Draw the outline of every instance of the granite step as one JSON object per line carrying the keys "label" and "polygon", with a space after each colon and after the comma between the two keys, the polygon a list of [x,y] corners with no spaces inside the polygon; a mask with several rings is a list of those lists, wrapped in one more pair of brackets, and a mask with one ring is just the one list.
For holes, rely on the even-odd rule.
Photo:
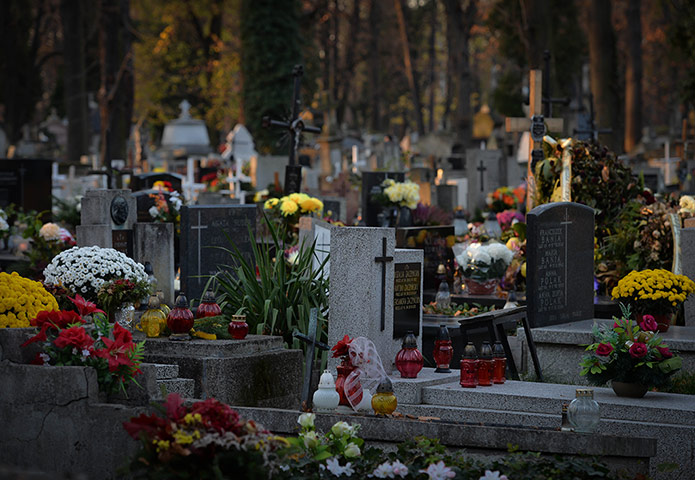
{"label": "granite step", "polygon": [[186,378],[174,378],[168,379],[157,380],[158,391],[156,397],[162,398],[171,393],[176,393],[185,398],[192,398],[194,395],[195,384],[194,380]]}
{"label": "granite step", "polygon": [[144,363],[142,363],[140,367],[144,374],[155,376],[153,377],[157,380],[176,379],[179,375],[179,366],[175,364]]}

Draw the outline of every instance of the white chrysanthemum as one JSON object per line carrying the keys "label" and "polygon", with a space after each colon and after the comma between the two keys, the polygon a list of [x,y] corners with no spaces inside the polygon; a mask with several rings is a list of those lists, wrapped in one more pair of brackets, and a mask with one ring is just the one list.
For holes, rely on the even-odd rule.
{"label": "white chrysanthemum", "polygon": [[684,213],[695,213],[695,199],[691,196],[687,195],[683,195],[680,199],[679,203],[681,208],[680,211]]}
{"label": "white chrysanthemum", "polygon": [[503,260],[505,264],[509,265],[513,259],[514,255],[512,251],[503,244],[499,243],[492,243],[487,246],[487,253],[491,256],[493,260]]}
{"label": "white chrysanthemum", "polygon": [[5,219],[1,217],[0,218],[0,231],[5,231],[9,230],[9,225]]}
{"label": "white chrysanthemum", "polygon": [[156,206],[151,206],[148,211],[151,217],[155,218],[158,216],[159,212]]}
{"label": "white chrysanthemum", "polygon": [[56,241],[61,240],[60,227],[54,223],[49,222],[43,225],[39,231],[39,235],[46,241]]}

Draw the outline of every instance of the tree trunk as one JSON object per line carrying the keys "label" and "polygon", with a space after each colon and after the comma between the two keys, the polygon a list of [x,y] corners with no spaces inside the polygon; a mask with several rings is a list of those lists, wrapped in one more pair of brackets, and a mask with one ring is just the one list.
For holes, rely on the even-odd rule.
{"label": "tree trunk", "polygon": [[370,46],[368,54],[369,87],[371,108],[370,111],[370,126],[373,131],[381,131],[382,127],[381,116],[381,100],[383,96],[381,91],[380,76],[380,60],[379,56],[380,42],[380,23],[381,17],[379,0],[371,0],[369,7],[369,28]]}
{"label": "tree trunk", "polygon": [[530,69],[539,69],[543,68],[543,53],[550,46],[549,38],[551,30],[551,9],[549,0],[522,0],[523,22],[527,48],[526,53],[527,61]]}
{"label": "tree trunk", "polygon": [[85,35],[83,27],[83,2],[79,0],[60,0],[60,10],[63,32],[64,89],[65,99],[65,106],[68,123],[68,130],[66,160],[70,162],[79,162],[81,155],[86,154],[88,150],[88,136],[90,131],[87,113],[87,103],[85,57]]}
{"label": "tree trunk", "polygon": [[408,36],[406,21],[404,11],[403,0],[394,0],[394,5],[398,22],[401,45],[403,52],[403,58],[405,70],[409,85],[413,102],[414,112],[418,134],[424,135],[424,125],[420,95],[419,86],[416,80],[410,52],[410,44]]}
{"label": "tree trunk", "polygon": [[620,99],[617,72],[616,50],[615,37],[611,22],[611,0],[589,0],[588,30],[591,73],[590,71],[591,87],[594,97],[594,104],[596,116],[596,125],[601,128],[611,128],[614,132],[609,136],[601,136],[600,141],[606,144],[617,153],[621,153],[623,144],[620,117]]}
{"label": "tree trunk", "polygon": [[358,49],[358,42],[357,38],[361,29],[360,26],[360,2],[356,0],[353,3],[353,9],[351,13],[345,43],[343,46],[344,60],[339,77],[339,87],[340,95],[338,100],[339,116],[341,123],[347,123],[347,111],[350,107],[350,97],[356,64],[355,53]]}
{"label": "tree trunk", "polygon": [[625,91],[625,142],[624,147],[626,152],[630,152],[640,142],[642,131],[642,90],[641,86],[642,80],[642,42],[641,19],[641,0],[629,0],[627,10],[627,43]]}
{"label": "tree trunk", "polygon": [[435,46],[437,19],[437,0],[431,0],[431,9],[429,47],[429,104],[428,108],[429,112],[428,125],[428,131],[433,133],[435,126],[434,120],[435,114],[435,98],[436,76],[435,67],[436,69],[436,50]]}

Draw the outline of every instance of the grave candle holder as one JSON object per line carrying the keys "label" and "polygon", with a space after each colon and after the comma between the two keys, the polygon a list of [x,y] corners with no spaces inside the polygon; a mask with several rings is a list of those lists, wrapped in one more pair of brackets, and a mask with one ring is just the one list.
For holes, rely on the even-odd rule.
{"label": "grave candle holder", "polygon": [[424,358],[417,348],[417,344],[416,339],[412,331],[408,331],[402,345],[402,349],[397,354],[395,360],[396,367],[401,374],[401,378],[417,378],[417,375],[423,367],[424,363]]}
{"label": "grave candle holder", "polygon": [[460,385],[465,388],[476,388],[478,381],[478,357],[476,349],[472,342],[469,342],[465,348],[464,351],[463,357],[460,363]]}
{"label": "grave candle holder", "polygon": [[448,329],[445,325],[441,325],[435,342],[433,354],[437,367],[435,371],[437,373],[450,373],[450,364],[453,357],[453,348]]}
{"label": "grave candle holder", "polygon": [[494,345],[492,350],[493,358],[493,370],[492,379],[493,383],[497,384],[501,384],[505,383],[506,356],[503,345],[500,341],[496,341]]}
{"label": "grave candle holder", "polygon": [[196,313],[196,319],[218,316],[222,314],[220,306],[217,303],[214,294],[211,290],[207,290],[202,299],[201,303],[198,307]]}
{"label": "grave candle holder", "polygon": [[481,353],[478,368],[478,384],[481,386],[492,386],[493,364],[493,358],[492,349],[488,341],[484,341],[481,349]]}
{"label": "grave candle holder", "polygon": [[233,315],[231,321],[228,326],[228,333],[236,340],[241,340],[245,338],[248,333],[249,329],[248,323],[245,321],[246,317],[245,315]]}
{"label": "grave candle holder", "polygon": [[171,331],[170,340],[189,340],[190,338],[189,333],[194,324],[194,316],[192,312],[188,307],[188,302],[183,292],[176,299],[175,307],[170,311],[167,317],[167,325]]}

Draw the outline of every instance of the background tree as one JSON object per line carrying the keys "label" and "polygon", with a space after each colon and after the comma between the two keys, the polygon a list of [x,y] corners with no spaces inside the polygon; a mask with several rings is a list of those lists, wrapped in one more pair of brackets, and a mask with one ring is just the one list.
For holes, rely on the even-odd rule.
{"label": "background tree", "polygon": [[625,90],[625,141],[624,148],[626,152],[631,152],[640,140],[642,135],[642,38],[641,15],[641,0],[628,0],[627,13],[627,40]]}

